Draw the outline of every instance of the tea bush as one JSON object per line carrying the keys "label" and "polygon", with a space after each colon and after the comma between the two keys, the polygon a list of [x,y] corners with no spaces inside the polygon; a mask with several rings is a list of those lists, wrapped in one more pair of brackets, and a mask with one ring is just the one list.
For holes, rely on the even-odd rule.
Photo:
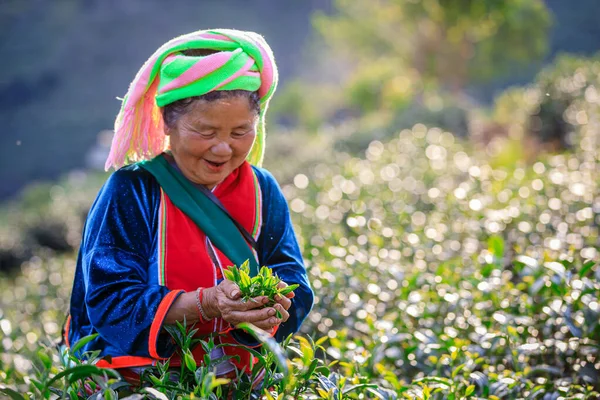
{"label": "tea bush", "polygon": [[296,177],[295,184],[284,187],[298,220],[298,226],[318,300],[317,310],[310,315],[310,328],[330,337],[329,356],[353,361],[346,371],[371,376],[381,374],[382,386],[399,390],[407,382],[434,376],[449,379],[434,381],[446,389],[459,385],[476,384],[475,393],[482,397],[516,398],[537,392],[551,393],[560,389],[598,383],[599,293],[597,259],[600,200],[598,196],[598,158],[587,152],[555,156],[529,167],[494,169],[477,157],[469,156],[453,136],[440,130],[417,126],[387,143],[372,142],[363,159],[339,153],[333,163],[316,165],[309,175]]}
{"label": "tea bush", "polygon": [[534,83],[524,88],[514,88],[506,91],[496,99],[494,119],[517,130],[521,130],[532,139],[559,149],[579,146],[583,149],[596,150],[598,145],[597,125],[600,112],[600,95],[597,90],[600,85],[600,55],[590,58],[562,55],[551,65],[543,69],[537,76]]}
{"label": "tea bush", "polygon": [[[301,397],[340,398],[595,398],[599,395],[600,277],[598,245],[600,219],[599,154],[588,149],[552,156],[531,166],[522,165],[494,168],[447,132],[418,125],[388,142],[372,141],[363,158],[336,151],[329,161],[310,166],[284,186],[316,296],[316,305],[303,327],[303,334],[284,344],[284,352],[271,343],[255,356],[270,367],[270,390],[265,398]],[[91,368],[68,373],[50,342],[58,337],[63,314],[67,307],[75,258],[70,255],[59,257],[33,257],[22,265],[22,274],[11,280],[2,280],[0,325],[3,335],[0,376],[13,390],[31,393],[32,398],[44,398],[44,384],[61,371],[65,374],[51,383],[52,390],[85,399],[91,386],[108,399],[127,392],[117,377]],[[211,385],[191,378],[185,386],[158,384],[168,370],[161,366],[142,393],[150,398],[187,398],[207,396],[225,383],[217,380]],[[210,371],[204,366],[187,364],[188,372],[206,377]]]}
{"label": "tea bush", "polygon": [[[68,304],[75,261],[73,252],[61,253],[32,245],[19,274],[0,279],[0,378],[3,394],[12,398],[151,398],[162,399],[215,398],[236,391],[238,398],[311,398],[448,399],[471,398],[502,399],[595,399],[600,397],[600,183],[599,98],[595,90],[596,69],[573,62],[560,70],[556,88],[576,90],[563,114],[569,128],[570,152],[545,156],[531,165],[520,161],[496,162],[446,131],[419,124],[370,142],[361,154],[365,135],[355,135],[378,125],[367,116],[307,139],[300,164],[290,162],[291,148],[270,159],[272,171],[281,178],[317,301],[300,334],[279,346],[250,325],[244,327],[264,343],[260,351],[252,350],[259,363],[252,375],[232,384],[214,376],[210,363],[199,365],[187,354],[191,345],[214,346],[210,338],[198,342],[191,331],[170,327],[185,363],[174,370],[162,362],[142,377],[147,387],[136,391],[111,372],[94,367],[98,354],[88,354],[83,362],[54,348]],[[97,177],[84,184],[56,186],[48,192],[32,191],[27,197],[30,207],[4,209],[2,219],[10,222],[0,233],[0,243],[26,244],[27,230],[10,229],[23,221],[26,227],[48,222],[48,232],[58,232],[74,248],[83,213],[98,187]],[[534,101],[522,116],[508,111],[519,93],[504,98],[505,116],[525,125],[538,108]],[[250,389],[260,369],[266,367],[266,390],[261,393]],[[551,101],[535,95],[540,89],[528,88],[533,100]],[[334,147],[340,137],[351,145]],[[279,138],[279,149],[285,149],[285,138]]]}

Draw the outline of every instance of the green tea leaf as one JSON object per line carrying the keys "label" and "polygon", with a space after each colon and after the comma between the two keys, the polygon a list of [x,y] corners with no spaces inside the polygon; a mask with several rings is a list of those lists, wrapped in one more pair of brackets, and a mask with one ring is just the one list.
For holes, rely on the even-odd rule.
{"label": "green tea leaf", "polygon": [[452,386],[452,382],[450,379],[439,377],[423,377],[425,378],[420,378],[413,381],[413,383],[435,383],[450,387]]}
{"label": "green tea leaf", "polygon": [[223,272],[225,278],[231,281],[233,281],[235,280],[235,276],[233,272],[229,269],[224,269]]}
{"label": "green tea leaf", "polygon": [[40,349],[37,353],[38,358],[39,358],[43,365],[45,369],[50,369],[52,365],[52,361],[51,359],[45,351],[44,349]]}
{"label": "green tea leaf", "polygon": [[279,294],[283,295],[284,296],[290,293],[299,287],[299,284],[293,284],[279,290]]}
{"label": "green tea leaf", "polygon": [[263,266],[260,268],[259,275],[265,278],[267,278],[271,276],[271,269],[265,266]]}
{"label": "green tea leaf", "polygon": [[80,349],[88,343],[95,339],[95,338],[100,334],[96,333],[95,334],[89,335],[82,338],[75,343],[71,348],[71,353],[74,354]]}
{"label": "green tea leaf", "polygon": [[185,353],[184,358],[185,364],[188,369],[189,370],[193,372],[196,370],[197,365],[195,360],[191,352],[189,350]]}
{"label": "green tea leaf", "polygon": [[464,364],[460,364],[453,370],[451,375],[452,379],[456,378],[457,375],[464,369],[466,365]]}
{"label": "green tea leaf", "polygon": [[583,265],[579,273],[580,276],[582,277],[586,276],[589,271],[594,267],[595,263],[595,262],[591,260],[583,264]]}
{"label": "green tea leaf", "polygon": [[119,376],[117,372],[111,369],[104,368],[100,368],[94,365],[79,365],[67,369],[61,372],[46,382],[45,389],[49,388],[53,383],[62,378],[66,376],[70,383],[83,377],[98,375],[102,376],[106,374],[113,377],[118,378]]}
{"label": "green tea leaf", "polygon": [[0,393],[3,393],[10,397],[10,399],[15,400],[25,400],[25,396],[24,398],[22,395],[15,391],[9,388],[0,388]]}
{"label": "green tea leaf", "polygon": [[250,274],[249,261],[250,260],[246,260],[240,267],[240,272],[244,272],[248,275]]}
{"label": "green tea leaf", "polygon": [[236,266],[232,266],[231,269],[233,273],[234,278],[233,280],[234,282],[239,284],[239,283],[241,280],[240,275],[240,271],[238,267]]}
{"label": "green tea leaf", "polygon": [[240,271],[240,280],[239,284],[240,288],[242,291],[246,291],[250,288],[251,284],[251,280],[249,276],[244,270]]}
{"label": "green tea leaf", "polygon": [[250,323],[243,322],[237,325],[237,328],[242,329],[252,335],[256,339],[263,344],[263,345],[274,357],[275,362],[279,369],[286,379],[290,373],[290,369],[288,365],[289,362],[282,348],[275,340],[275,339],[263,330]]}
{"label": "green tea leaf", "polygon": [[153,388],[147,387],[145,389],[144,387],[141,391],[149,394],[153,396],[155,399],[160,400],[169,400],[169,398],[164,394]]}
{"label": "green tea leaf", "polygon": [[475,385],[470,385],[466,388],[465,395],[465,396],[469,396],[474,393],[476,388]]}
{"label": "green tea leaf", "polygon": [[505,246],[504,241],[502,237],[497,235],[492,235],[488,240],[488,250],[497,260],[501,260],[503,258],[504,254],[504,248]]}
{"label": "green tea leaf", "polygon": [[343,395],[346,395],[352,392],[354,392],[360,389],[370,388],[374,389],[379,387],[375,384],[361,383],[363,384],[350,385],[352,386],[347,387],[342,390]]}

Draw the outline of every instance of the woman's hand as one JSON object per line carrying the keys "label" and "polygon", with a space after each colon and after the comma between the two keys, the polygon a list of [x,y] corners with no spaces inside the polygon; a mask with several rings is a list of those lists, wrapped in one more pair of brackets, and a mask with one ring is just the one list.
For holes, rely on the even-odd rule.
{"label": "woman's hand", "polygon": [[[289,309],[292,303],[291,300],[295,295],[293,292],[291,292],[284,296],[278,295],[275,296],[275,300],[277,303],[273,306],[280,312],[282,317],[280,322],[286,322],[289,318],[289,314],[287,310]],[[278,289],[282,289],[288,286],[285,282],[281,281],[278,285]]]}
{"label": "woman's hand", "polygon": [[282,311],[283,306],[279,302],[273,307],[259,308],[264,306],[268,301],[267,296],[260,296],[246,302],[241,302],[241,293],[238,286],[225,278],[218,286],[204,289],[203,296],[202,306],[209,318],[220,317],[233,326],[243,322],[249,322],[262,329],[269,331],[275,326],[281,323],[282,319],[277,318],[275,307],[279,309],[285,321],[289,316],[285,310],[285,315]]}

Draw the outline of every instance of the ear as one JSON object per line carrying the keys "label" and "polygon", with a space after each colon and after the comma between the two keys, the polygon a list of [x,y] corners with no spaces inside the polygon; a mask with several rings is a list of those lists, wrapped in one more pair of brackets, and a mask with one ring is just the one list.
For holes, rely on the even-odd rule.
{"label": "ear", "polygon": [[171,128],[165,125],[164,126],[164,133],[166,136],[170,136],[171,134]]}

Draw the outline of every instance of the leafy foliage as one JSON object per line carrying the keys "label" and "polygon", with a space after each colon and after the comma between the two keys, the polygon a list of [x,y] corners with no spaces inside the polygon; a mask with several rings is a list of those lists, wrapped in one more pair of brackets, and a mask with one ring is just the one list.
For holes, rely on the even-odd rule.
{"label": "leafy foliage", "polygon": [[[231,266],[224,270],[225,278],[237,284],[242,294],[242,302],[254,301],[255,297],[265,296],[270,300],[261,308],[270,307],[276,304],[275,298],[277,295],[284,296],[292,292],[300,285],[294,284],[279,289],[278,285],[281,281],[277,276],[272,274],[272,270],[265,266],[261,267],[258,274],[254,277],[250,277],[249,261],[247,259],[239,268],[236,266]],[[281,318],[281,313],[277,310],[276,318]]]}
{"label": "leafy foliage", "polygon": [[525,64],[542,56],[546,48],[546,33],[550,23],[549,13],[542,1],[524,1],[520,0],[498,1],[471,0],[467,1],[439,0],[358,2],[339,0],[335,2],[336,13],[332,15],[318,14],[314,20],[316,28],[329,45],[328,51],[333,52],[351,65],[350,71],[345,71],[348,76],[348,97],[366,111],[405,104],[416,94],[439,88],[462,91],[468,82],[489,79],[517,63]]}
{"label": "leafy foliage", "polygon": [[553,149],[564,149],[578,144],[584,152],[597,150],[595,143],[597,120],[599,114],[600,60],[599,56],[588,58],[562,55],[550,66],[541,71],[532,84],[524,88],[514,88],[505,92],[497,98],[494,113],[494,119],[510,127],[516,136],[528,136],[546,144],[553,145]]}
{"label": "leafy foliage", "polygon": [[[592,161],[588,150],[552,156],[533,165],[494,168],[447,132],[418,125],[386,143],[373,141],[361,159],[339,151],[330,162],[315,164],[284,185],[316,296],[316,306],[302,330],[310,335],[286,340],[281,354],[273,343],[253,353],[260,365],[252,374],[267,366],[269,389],[262,394],[267,398],[305,397],[340,398],[374,397],[381,398],[505,398],[557,396],[593,399],[598,396],[600,293],[598,260],[598,152]],[[56,327],[47,331],[57,310],[41,301],[67,299],[57,276],[68,282],[74,264],[71,258],[35,259],[25,264],[14,291],[3,290],[1,327],[4,332],[1,375],[13,390],[35,393],[32,377],[44,373],[37,381],[46,382],[64,370],[55,354],[39,357],[39,337],[57,337]],[[210,350],[214,344],[209,337],[198,343],[192,331],[182,332],[183,326],[170,329],[183,354],[176,380],[170,365],[160,364],[145,380],[152,385],[143,395],[161,398],[156,391],[170,398],[225,393],[227,385],[211,374],[211,360],[196,364],[186,349],[198,344]],[[57,390],[84,384],[66,374],[54,381]],[[235,387],[251,397],[251,376]],[[262,269],[259,281],[272,281],[267,269]],[[92,375],[87,381],[100,385]],[[244,266],[238,270],[240,283]],[[244,286],[251,289],[251,278]],[[38,295],[44,286],[45,297]]]}
{"label": "leafy foliage", "polygon": [[[142,376],[147,388],[133,389],[109,371],[94,367],[99,355],[92,352],[80,360],[53,350],[52,343],[59,335],[60,310],[67,310],[75,256],[38,252],[23,263],[18,276],[0,281],[0,378],[7,386],[0,391],[11,398],[47,398],[52,395],[83,398],[212,398],[235,392],[242,398],[412,399],[481,398],[497,399],[598,398],[600,394],[600,189],[599,115],[595,64],[569,62],[546,82],[540,75],[539,87],[555,87],[568,102],[563,115],[569,123],[574,145],[568,153],[547,155],[530,164],[518,159],[510,163],[494,162],[446,130],[418,124],[394,131],[393,119],[381,140],[366,140],[368,133],[378,134],[370,115],[330,129],[328,137],[309,145],[321,151],[283,183],[317,302],[298,336],[278,344],[250,324],[242,326],[264,344],[260,349],[249,349],[258,362],[250,374],[226,382],[215,375],[216,360],[195,361],[191,356],[193,346],[202,346],[207,353],[219,346],[212,337],[198,338],[183,323],[168,328],[178,346],[182,364],[160,363]],[[264,268],[254,282],[242,266],[226,273],[248,291],[245,296],[273,291],[274,277]],[[67,211],[75,199],[67,189],[55,206]],[[292,164],[288,153],[271,159],[272,166]],[[521,121],[527,121],[543,97],[538,97]],[[264,388],[252,389],[264,369]],[[334,147],[339,138],[346,138],[347,142]]]}

